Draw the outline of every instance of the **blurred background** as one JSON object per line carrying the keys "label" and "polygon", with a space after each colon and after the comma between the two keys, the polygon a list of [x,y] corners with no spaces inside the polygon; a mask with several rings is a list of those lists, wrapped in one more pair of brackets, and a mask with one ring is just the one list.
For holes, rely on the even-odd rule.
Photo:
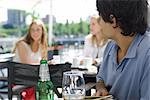
{"label": "blurred background", "polygon": [[66,47],[72,45],[76,46],[80,45],[80,48],[83,44],[85,34],[86,36],[89,32],[89,17],[92,15],[97,13],[96,10],[96,6],[95,4],[96,0],[12,0],[0,0],[0,47],[1,53],[6,52],[10,52],[18,39],[26,34],[28,29],[28,25],[29,25],[32,19],[41,19],[44,23],[46,26],[48,33],[48,44],[51,45],[61,44],[65,46]]}
{"label": "blurred background", "polygon": [[[54,59],[58,60],[58,62],[62,62],[59,60],[71,61],[70,57],[79,57],[82,55],[85,35],[86,36],[90,32],[89,28],[89,24],[90,16],[97,14],[96,5],[96,0],[0,0],[0,54],[5,54],[10,53],[13,49],[15,45],[15,44],[20,38],[26,34],[30,23],[31,23],[32,19],[41,19],[44,23],[47,29],[48,37],[48,41],[49,47],[54,46],[58,49],[51,52],[51,48],[49,51],[48,54],[48,59],[52,59],[53,54],[54,55],[60,55],[58,54],[62,55],[58,58],[58,56],[54,56]],[[149,27],[150,25],[150,11],[149,9],[148,19]],[[146,30],[150,32],[150,27]],[[57,47],[59,48],[56,47],[60,45],[64,47]],[[150,2],[150,0],[147,1]]]}
{"label": "blurred background", "polygon": [[[32,19],[42,19],[44,23],[46,26],[48,33],[48,42],[49,46],[54,45],[60,44],[67,48],[72,45],[75,48],[80,48],[82,49],[84,43],[84,39],[85,35],[89,34],[89,19],[91,15],[96,14],[97,14],[96,7],[96,0],[12,0],[0,0],[0,53],[9,52],[11,51],[14,45],[18,39],[26,34],[28,29],[28,26]],[[150,19],[148,16],[148,20]]]}

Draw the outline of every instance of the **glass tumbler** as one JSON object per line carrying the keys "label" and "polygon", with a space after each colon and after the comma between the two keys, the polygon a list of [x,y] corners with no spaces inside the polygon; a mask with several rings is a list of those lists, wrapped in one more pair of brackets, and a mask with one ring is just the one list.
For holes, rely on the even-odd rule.
{"label": "glass tumbler", "polygon": [[66,71],[68,72],[64,72],[63,75],[62,90],[62,94],[64,99],[67,100],[80,100],[84,98],[85,96],[85,83],[84,78],[82,72],[78,71]]}

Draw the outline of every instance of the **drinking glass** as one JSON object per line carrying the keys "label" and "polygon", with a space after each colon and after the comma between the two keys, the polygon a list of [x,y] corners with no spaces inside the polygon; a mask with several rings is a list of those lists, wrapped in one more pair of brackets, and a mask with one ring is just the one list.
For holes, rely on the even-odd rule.
{"label": "drinking glass", "polygon": [[93,59],[89,57],[84,57],[83,60],[83,64],[82,64],[84,68],[88,68],[88,67],[92,66]]}
{"label": "drinking glass", "polygon": [[63,75],[62,90],[62,94],[64,99],[67,100],[80,100],[84,98],[85,96],[85,83],[84,78],[82,72],[78,71],[67,71],[69,72],[64,72]]}

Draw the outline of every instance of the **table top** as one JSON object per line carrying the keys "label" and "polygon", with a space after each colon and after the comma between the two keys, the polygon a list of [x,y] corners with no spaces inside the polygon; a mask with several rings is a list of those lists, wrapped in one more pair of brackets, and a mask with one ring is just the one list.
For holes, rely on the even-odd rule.
{"label": "table top", "polygon": [[5,54],[0,54],[0,59],[5,59],[14,57],[16,55],[13,53],[7,53]]}
{"label": "table top", "polygon": [[[107,95],[109,96],[84,96],[86,97],[82,100],[114,100],[112,95]],[[62,98],[58,98],[55,100],[65,100]]]}
{"label": "table top", "polygon": [[4,62],[9,61],[9,59],[0,59],[0,62]]}
{"label": "table top", "polygon": [[6,53],[4,54],[0,54],[0,62],[3,62],[11,60],[15,55],[14,53]]}

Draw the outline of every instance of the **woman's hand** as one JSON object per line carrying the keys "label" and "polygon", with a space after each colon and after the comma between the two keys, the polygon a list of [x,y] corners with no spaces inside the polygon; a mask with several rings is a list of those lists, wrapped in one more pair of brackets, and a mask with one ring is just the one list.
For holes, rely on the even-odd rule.
{"label": "woman's hand", "polygon": [[81,66],[83,64],[83,60],[81,60],[80,63]]}
{"label": "woman's hand", "polygon": [[[96,65],[98,63],[96,62],[98,61],[94,60],[93,59],[92,64]],[[80,62],[80,64],[81,66],[84,62],[82,59]]]}
{"label": "woman's hand", "polygon": [[95,60],[93,60],[92,64],[95,65],[97,65],[99,63]]}

